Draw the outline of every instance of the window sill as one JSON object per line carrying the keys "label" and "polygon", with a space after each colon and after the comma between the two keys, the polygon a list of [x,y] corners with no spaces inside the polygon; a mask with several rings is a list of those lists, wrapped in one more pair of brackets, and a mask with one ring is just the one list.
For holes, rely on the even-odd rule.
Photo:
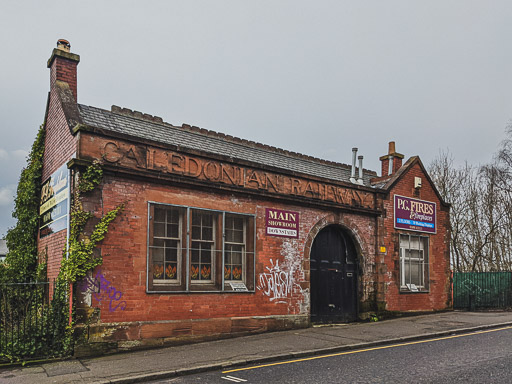
{"label": "window sill", "polygon": [[402,294],[421,294],[430,293],[430,290],[426,289],[419,289],[415,291],[411,290],[407,288],[400,288],[399,293]]}
{"label": "window sill", "polygon": [[181,290],[146,290],[146,294],[254,294],[255,290],[242,291],[226,290],[223,291],[219,290],[187,290],[189,291]]}

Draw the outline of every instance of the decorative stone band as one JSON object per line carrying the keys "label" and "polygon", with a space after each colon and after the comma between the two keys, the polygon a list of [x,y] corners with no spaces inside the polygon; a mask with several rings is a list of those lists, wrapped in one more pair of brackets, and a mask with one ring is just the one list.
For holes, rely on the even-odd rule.
{"label": "decorative stone band", "polygon": [[82,134],[78,157],[82,160],[89,160],[100,159],[106,164],[128,169],[154,171],[209,183],[213,185],[233,187],[290,197],[300,197],[320,201],[327,202],[358,209],[375,210],[374,193],[360,188],[351,188],[339,185],[317,181],[301,177],[297,177],[261,170],[232,163],[192,156],[181,152],[167,150],[144,144],[136,145],[125,141],[93,135]]}

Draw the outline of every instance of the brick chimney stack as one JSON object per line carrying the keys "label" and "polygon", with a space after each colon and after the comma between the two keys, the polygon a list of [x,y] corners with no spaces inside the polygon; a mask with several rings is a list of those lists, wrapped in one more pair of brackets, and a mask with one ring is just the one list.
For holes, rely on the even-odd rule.
{"label": "brick chimney stack", "polygon": [[388,154],[383,156],[379,158],[381,161],[382,167],[382,171],[381,175],[382,177],[394,174],[397,170],[401,168],[404,155],[396,152],[395,147],[395,141],[391,141],[389,144]]}
{"label": "brick chimney stack", "polygon": [[77,66],[80,60],[80,56],[70,52],[70,44],[67,40],[59,39],[57,43],[57,48],[54,48],[51,56],[46,66],[51,70],[50,79],[50,89],[53,91],[56,81],[66,82],[69,86],[73,94],[76,103],[77,100]]}

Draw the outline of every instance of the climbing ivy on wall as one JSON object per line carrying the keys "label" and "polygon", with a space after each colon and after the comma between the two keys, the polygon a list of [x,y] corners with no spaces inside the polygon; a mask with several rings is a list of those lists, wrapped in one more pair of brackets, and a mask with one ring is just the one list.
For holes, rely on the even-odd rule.
{"label": "climbing ivy on wall", "polygon": [[85,276],[87,272],[102,264],[102,257],[95,257],[94,250],[98,243],[104,239],[108,231],[109,225],[117,216],[119,212],[123,209],[123,204],[106,213],[94,227],[93,231],[89,236],[85,234],[86,225],[93,216],[91,212],[84,211],[81,200],[81,196],[93,190],[101,181],[103,172],[99,163],[94,161],[80,176],[78,185],[74,192],[74,196],[70,214],[70,224],[69,247],[68,251],[64,250],[64,256],[61,263],[60,277],[71,283],[75,282]]}
{"label": "climbing ivy on wall", "polygon": [[[4,322],[0,324],[0,334],[19,329],[21,323],[25,332],[17,334],[16,343],[9,345],[9,349],[0,348],[0,359],[4,358],[13,361],[20,361],[41,355],[41,348],[46,356],[67,356],[72,353],[74,341],[72,323],[69,318],[70,284],[85,276],[87,272],[102,263],[102,258],[94,255],[94,248],[104,239],[110,224],[122,209],[122,205],[115,208],[101,217],[89,235],[86,234],[86,226],[94,213],[84,211],[81,197],[95,189],[102,180],[103,173],[99,163],[93,163],[81,174],[74,192],[70,216],[69,248],[64,250],[59,276],[53,287],[53,299],[50,304],[36,301],[30,304],[31,312],[26,311],[26,294],[20,292],[30,292],[31,300],[35,297],[32,292],[35,286],[22,284],[23,290],[15,290],[9,297],[10,307],[25,309],[19,317],[9,323]],[[0,263],[0,283],[24,282],[46,279],[46,262],[38,264],[37,242],[39,226],[39,211],[42,182],[42,172],[45,136],[44,126],[41,126],[19,180],[13,215],[17,220],[16,226],[8,231],[6,238],[9,251],[4,263]],[[45,325],[43,330],[34,330],[30,327],[43,321]],[[54,339],[51,351],[41,340]],[[8,311],[5,306],[0,306],[0,317],[7,319],[5,315]]]}
{"label": "climbing ivy on wall", "polygon": [[[7,246],[9,250],[4,263],[0,263],[0,282],[23,282],[37,280],[44,280],[46,276],[46,260],[38,265],[37,241],[39,226],[39,210],[42,182],[42,174],[45,137],[44,123],[39,130],[27,160],[27,166],[23,169],[19,180],[15,202],[15,206],[12,216],[17,219],[16,225],[7,232],[6,238]],[[93,217],[92,213],[84,211],[81,202],[81,196],[92,191],[102,180],[103,172],[99,163],[93,162],[80,176],[78,185],[74,192],[74,197],[70,215],[69,251],[65,249],[59,277],[69,282],[73,282],[85,276],[87,272],[103,262],[101,257],[93,257],[93,251],[97,244],[103,240],[108,230],[109,225],[117,216],[123,207],[119,206],[105,214],[95,226],[90,236],[84,234],[85,227],[89,220]]]}
{"label": "climbing ivy on wall", "polygon": [[38,255],[37,250],[37,241],[40,197],[42,181],[42,170],[45,139],[44,123],[40,128],[27,159],[27,166],[22,170],[17,189],[17,194],[15,198],[15,206],[12,215],[17,221],[16,225],[8,230],[6,237],[8,251],[5,262],[0,270],[0,279],[5,281],[16,282],[28,281],[39,278],[45,278],[45,269],[41,267],[37,268]]}

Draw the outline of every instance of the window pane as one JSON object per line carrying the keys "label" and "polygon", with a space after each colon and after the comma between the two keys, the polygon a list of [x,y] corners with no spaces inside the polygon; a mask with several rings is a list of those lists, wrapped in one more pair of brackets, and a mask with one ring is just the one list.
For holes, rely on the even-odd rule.
{"label": "window pane", "polygon": [[177,263],[166,263],[165,276],[166,279],[177,280]]}
{"label": "window pane", "polygon": [[201,251],[201,263],[206,263],[210,264],[211,262],[211,248],[207,247],[203,247],[203,248]]}
{"label": "window pane", "polygon": [[163,262],[164,258],[164,249],[162,248],[157,248],[151,247],[150,250],[152,254],[152,258],[153,262]]}
{"label": "window pane", "polygon": [[224,279],[227,280],[231,280],[232,278],[232,270],[230,265],[226,265],[224,269]]}
{"label": "window pane", "polygon": [[176,240],[166,240],[165,243],[166,248],[173,248],[177,249],[178,247],[178,241]]}
{"label": "window pane", "polygon": [[158,263],[154,263],[153,266],[153,277],[156,279],[162,279],[164,274],[164,271],[163,264]]}
{"label": "window pane", "polygon": [[178,224],[167,224],[167,237],[171,237],[175,238],[179,237],[179,228]]}
{"label": "window pane", "polygon": [[213,231],[211,227],[203,227],[202,235],[202,239],[205,240],[212,240],[213,238]]}
{"label": "window pane", "polygon": [[242,280],[243,275],[243,271],[241,266],[233,266],[232,271],[232,276],[233,280]]}
{"label": "window pane", "polygon": [[191,254],[192,262],[194,263],[198,263],[199,261],[199,252],[200,252],[198,248],[199,246],[199,244],[195,242],[192,243]]}
{"label": "window pane", "polygon": [[226,233],[225,231],[226,237],[226,242],[232,242],[234,241],[234,237],[233,232],[232,230],[226,229]]}
{"label": "window pane", "polygon": [[415,249],[415,250],[419,249],[420,245],[420,241],[419,237],[415,236],[410,236],[410,249]]}
{"label": "window pane", "polygon": [[241,243],[245,242],[244,241],[244,234],[243,230],[235,230],[234,233],[234,242]]}
{"label": "window pane", "polygon": [[418,263],[412,262],[410,265],[411,275],[411,279],[410,283],[419,286],[421,286],[420,271],[420,264]]}
{"label": "window pane", "polygon": [[153,246],[156,247],[164,247],[165,241],[164,239],[154,239],[153,242]]}
{"label": "window pane", "polygon": [[233,245],[229,244],[226,244],[225,247],[225,264],[232,264],[232,249]]}
{"label": "window pane", "polygon": [[168,211],[167,222],[175,224],[178,224],[179,222],[179,213],[177,209],[173,209]]}
{"label": "window pane", "polygon": [[410,265],[407,261],[404,266],[405,280],[404,284],[409,284],[410,282]]}
{"label": "window pane", "polygon": [[213,216],[212,214],[207,212],[203,212],[202,215],[202,225],[205,226],[212,227],[213,225]]}
{"label": "window pane", "polygon": [[157,222],[165,222],[166,213],[165,209],[155,207],[154,212],[154,221]]}
{"label": "window pane", "polygon": [[420,256],[420,251],[415,249],[409,251],[409,258],[415,260],[419,260]]}
{"label": "window pane", "polygon": [[165,251],[165,260],[168,261],[177,261],[177,249],[175,248],[166,248]]}
{"label": "window pane", "polygon": [[231,260],[232,264],[241,265],[242,265],[242,252],[240,251],[236,252],[233,252],[232,254],[232,258]]}
{"label": "window pane", "polygon": [[201,273],[201,280],[210,280],[211,278],[211,264],[202,264]]}
{"label": "window pane", "polygon": [[201,228],[198,226],[192,226],[192,239],[197,239],[197,240],[201,239]]}
{"label": "window pane", "polygon": [[199,280],[199,265],[197,264],[192,264],[191,267],[191,279],[194,280]]}
{"label": "window pane", "polygon": [[154,226],[154,236],[157,237],[165,237],[165,224],[163,223],[156,223],[155,221]]}

